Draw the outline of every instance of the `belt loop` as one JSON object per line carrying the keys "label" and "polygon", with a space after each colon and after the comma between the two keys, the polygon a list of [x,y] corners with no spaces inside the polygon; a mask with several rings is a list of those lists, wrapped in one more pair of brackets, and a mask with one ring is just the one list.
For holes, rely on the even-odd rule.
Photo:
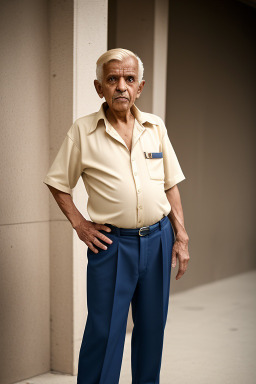
{"label": "belt loop", "polygon": [[115,230],[118,237],[120,237],[120,228],[119,227],[115,227]]}
{"label": "belt loop", "polygon": [[164,220],[166,217],[165,215],[160,221],[160,229],[162,230],[164,224]]}
{"label": "belt loop", "polygon": [[104,224],[107,226],[110,228],[111,228],[111,232],[108,233],[112,233],[115,234],[120,237],[120,231],[119,227],[116,226],[111,224]]}

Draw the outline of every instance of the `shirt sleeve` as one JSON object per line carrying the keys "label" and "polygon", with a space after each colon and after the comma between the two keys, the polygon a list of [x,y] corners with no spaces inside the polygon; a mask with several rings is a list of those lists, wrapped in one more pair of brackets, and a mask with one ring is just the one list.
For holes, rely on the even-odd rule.
{"label": "shirt sleeve", "polygon": [[44,184],[50,185],[59,190],[67,193],[71,194],[72,190],[75,186],[82,172],[81,159],[81,151],[78,144],[72,135],[74,124],[67,133],[65,138],[50,168],[43,181]]}
{"label": "shirt sleeve", "polygon": [[162,140],[162,146],[163,158],[165,178],[164,186],[164,190],[166,190],[172,187],[178,183],[185,179],[185,177],[182,170],[175,152],[169,138],[166,127],[164,125],[164,132]]}

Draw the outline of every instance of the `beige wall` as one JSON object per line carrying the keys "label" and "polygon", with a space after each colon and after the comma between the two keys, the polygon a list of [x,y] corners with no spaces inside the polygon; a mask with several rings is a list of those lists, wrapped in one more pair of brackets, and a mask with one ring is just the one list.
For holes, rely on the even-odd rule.
{"label": "beige wall", "polygon": [[1,158],[0,175],[1,183],[0,206],[1,213],[0,242],[1,246],[0,257],[0,331],[1,337],[0,360],[0,382],[4,384],[47,371],[50,367],[50,330],[49,239],[49,197],[42,185],[42,176],[49,165],[49,59],[47,3],[43,0],[17,1],[1,2],[0,21],[1,58],[0,62],[1,84],[1,131],[0,152]]}
{"label": "beige wall", "polygon": [[202,0],[171,0],[170,7],[167,107],[167,116],[166,120],[169,134],[187,179],[179,184],[185,215],[185,223],[190,239],[190,264],[185,276],[177,283],[174,277],[176,273],[172,274],[171,290],[174,292],[233,275],[256,267],[255,251],[256,251],[254,218],[256,205],[255,200],[255,155],[256,117],[255,113],[256,79],[256,50],[256,23],[255,10],[241,3],[230,0],[210,0],[206,2]]}

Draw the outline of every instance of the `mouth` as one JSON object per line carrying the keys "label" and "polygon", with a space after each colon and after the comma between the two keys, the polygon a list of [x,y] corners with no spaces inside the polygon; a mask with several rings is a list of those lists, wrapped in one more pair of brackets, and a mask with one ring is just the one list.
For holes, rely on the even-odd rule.
{"label": "mouth", "polygon": [[125,101],[129,101],[128,98],[120,96],[121,97],[116,97],[115,100]]}

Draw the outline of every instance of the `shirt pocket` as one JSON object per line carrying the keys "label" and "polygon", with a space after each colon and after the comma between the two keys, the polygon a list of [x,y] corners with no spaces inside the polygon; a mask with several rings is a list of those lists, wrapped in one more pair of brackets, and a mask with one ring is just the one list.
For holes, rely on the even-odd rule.
{"label": "shirt pocket", "polygon": [[164,180],[164,171],[163,156],[163,152],[144,152],[144,154],[149,174],[150,178],[154,180]]}

